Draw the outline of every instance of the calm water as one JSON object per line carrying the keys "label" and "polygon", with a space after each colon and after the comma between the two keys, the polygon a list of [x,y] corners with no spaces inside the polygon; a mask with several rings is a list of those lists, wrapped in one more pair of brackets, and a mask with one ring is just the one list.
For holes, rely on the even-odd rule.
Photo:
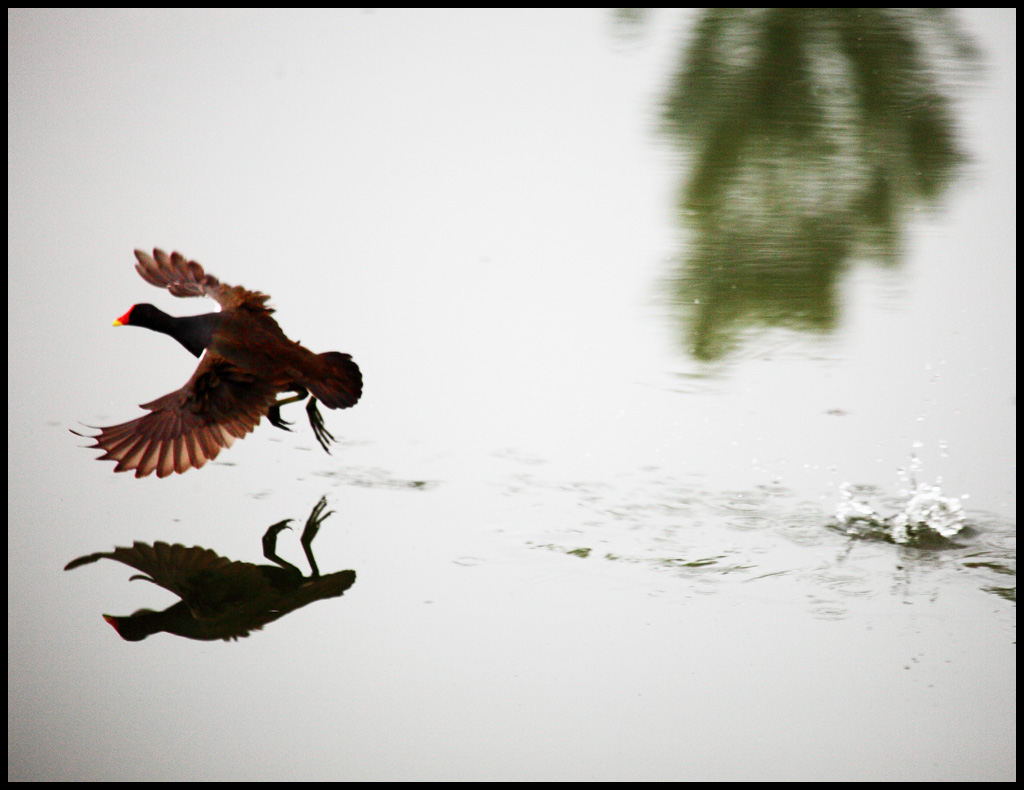
{"label": "calm water", "polygon": [[[1015,11],[853,17],[844,11],[661,13],[630,17],[598,12],[10,12],[9,20],[9,779],[358,779],[967,780],[1015,778],[1016,212]],[[182,386],[196,364],[173,340],[109,324],[135,302],[150,301],[179,316],[212,308],[157,292],[134,274],[132,248],[178,248],[224,281],[270,292],[284,331],[314,349],[352,352],[366,376],[363,402],[325,417],[339,444],[324,455],[296,405],[294,434],[263,426],[204,469],[160,481],[115,474],[67,430],[137,417],[137,405]],[[357,581],[342,597],[314,602],[238,642],[198,642],[162,634],[124,643],[99,615],[168,608],[176,598],[109,560],[64,574],[69,559],[141,541],[205,546],[229,558],[260,563],[263,531],[286,517],[300,526],[322,495],[332,510],[313,546],[323,573],[354,569]],[[844,485],[887,526],[922,482],[963,506],[965,527],[951,539],[922,546],[848,536],[836,517]],[[280,534],[279,554],[305,569],[297,531]]]}

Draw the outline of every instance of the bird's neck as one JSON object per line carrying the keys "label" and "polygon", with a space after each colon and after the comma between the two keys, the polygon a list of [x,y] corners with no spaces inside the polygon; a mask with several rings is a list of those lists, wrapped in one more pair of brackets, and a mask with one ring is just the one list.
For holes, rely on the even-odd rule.
{"label": "bird's neck", "polygon": [[147,328],[169,335],[179,342],[191,353],[198,358],[209,346],[212,340],[213,334],[219,322],[219,313],[209,313],[195,316],[178,317],[162,314]]}

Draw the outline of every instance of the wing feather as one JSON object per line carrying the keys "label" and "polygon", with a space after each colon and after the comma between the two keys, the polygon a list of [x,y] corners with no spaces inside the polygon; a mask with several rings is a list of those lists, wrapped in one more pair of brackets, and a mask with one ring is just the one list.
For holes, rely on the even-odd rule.
{"label": "wing feather", "polygon": [[98,460],[116,461],[115,472],[135,471],[135,477],[145,477],[155,472],[160,478],[201,467],[218,456],[221,451],[254,430],[273,404],[278,388],[272,383],[258,379],[215,354],[207,353],[189,382],[181,389],[143,405],[150,413],[126,423],[100,428],[98,434],[89,436],[104,453]]}
{"label": "wing feather", "polygon": [[177,251],[169,255],[156,247],[152,255],[141,250],[135,250],[136,270],[144,280],[154,286],[167,289],[172,295],[185,298],[207,296],[216,300],[224,310],[235,309],[244,309],[259,313],[273,313],[272,309],[266,306],[269,296],[257,291],[251,291],[242,287],[223,284],[214,276],[206,273],[199,262],[187,259]]}

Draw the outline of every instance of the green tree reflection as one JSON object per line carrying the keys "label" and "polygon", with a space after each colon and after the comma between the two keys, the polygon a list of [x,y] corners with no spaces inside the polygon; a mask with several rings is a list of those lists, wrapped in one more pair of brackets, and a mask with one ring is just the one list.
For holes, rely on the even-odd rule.
{"label": "green tree reflection", "polygon": [[757,326],[785,326],[806,331],[827,332],[836,325],[838,311],[837,280],[853,259],[870,259],[890,266],[899,262],[903,225],[914,210],[939,199],[965,159],[955,128],[951,97],[952,77],[977,63],[979,54],[948,11],[940,9],[775,9],[714,9],[703,12],[664,102],[665,131],[688,157],[691,168],[678,197],[678,215],[691,240],[688,256],[673,281],[673,298],[680,308],[688,347],[697,359],[716,360],[735,347],[744,331]]}

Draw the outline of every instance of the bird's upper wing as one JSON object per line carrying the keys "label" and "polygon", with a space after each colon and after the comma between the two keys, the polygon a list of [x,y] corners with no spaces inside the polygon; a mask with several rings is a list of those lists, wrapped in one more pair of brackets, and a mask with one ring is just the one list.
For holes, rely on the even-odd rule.
{"label": "bird's upper wing", "polygon": [[142,278],[152,285],[166,289],[174,296],[185,297],[208,296],[215,299],[224,310],[242,308],[259,313],[272,313],[273,309],[266,306],[269,296],[260,292],[248,290],[242,287],[223,284],[214,276],[206,273],[198,262],[187,259],[177,251],[169,255],[160,249],[154,249],[152,255],[140,250],[134,250],[137,260],[136,269]]}
{"label": "bird's upper wing", "polygon": [[207,352],[190,380],[183,388],[141,406],[152,413],[123,424],[99,428],[100,434],[86,437],[95,440],[94,446],[106,452],[97,459],[117,461],[116,472],[135,470],[135,477],[145,477],[156,471],[158,478],[201,467],[238,439],[253,431],[273,404],[278,390],[275,384],[241,369],[216,354]]}

